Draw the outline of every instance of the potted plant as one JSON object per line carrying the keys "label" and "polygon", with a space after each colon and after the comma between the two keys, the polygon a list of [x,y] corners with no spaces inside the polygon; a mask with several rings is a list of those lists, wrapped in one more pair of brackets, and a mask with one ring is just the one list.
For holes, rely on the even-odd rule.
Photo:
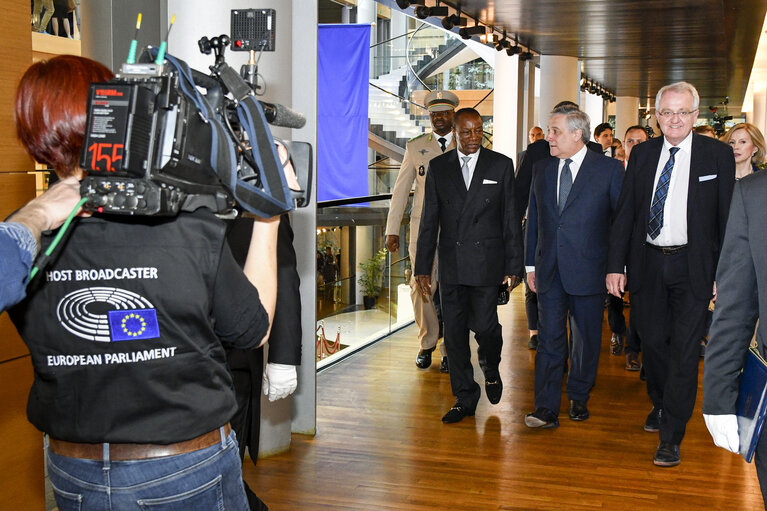
{"label": "potted plant", "polygon": [[359,283],[363,292],[363,303],[365,309],[371,309],[375,307],[377,297],[381,290],[381,282],[383,274],[383,268],[386,257],[386,249],[381,249],[369,259],[359,264],[362,272],[359,278]]}

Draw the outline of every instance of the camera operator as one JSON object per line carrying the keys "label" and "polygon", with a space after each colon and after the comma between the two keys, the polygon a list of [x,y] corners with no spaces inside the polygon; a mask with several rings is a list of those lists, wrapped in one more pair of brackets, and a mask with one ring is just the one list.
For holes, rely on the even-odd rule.
{"label": "camera operator", "polygon": [[[28,419],[47,436],[48,471],[59,508],[74,500],[82,510],[126,509],[163,503],[185,509],[248,509],[242,482],[237,440],[228,423],[237,407],[222,343],[242,348],[258,347],[267,338],[276,298],[276,238],[279,218],[254,222],[249,252],[242,271],[237,265],[226,242],[224,223],[205,208],[173,217],[94,216],[80,220],[63,247],[57,248],[53,262],[30,283],[27,299],[10,310],[11,318],[31,352],[35,377],[28,404]],[[89,83],[109,80],[113,74],[99,63],[81,57],[61,56],[32,65],[20,80],[15,107],[18,136],[33,158],[51,165],[60,177],[85,175],[78,163],[84,136]],[[49,245],[52,237],[43,235],[42,247]]]}
{"label": "camera operator", "polygon": [[0,312],[22,300],[25,296],[27,280],[34,258],[39,251],[41,232],[60,227],[80,199],[79,184],[76,178],[71,177],[54,184],[42,195],[32,200],[16,212],[5,222],[0,223]]}

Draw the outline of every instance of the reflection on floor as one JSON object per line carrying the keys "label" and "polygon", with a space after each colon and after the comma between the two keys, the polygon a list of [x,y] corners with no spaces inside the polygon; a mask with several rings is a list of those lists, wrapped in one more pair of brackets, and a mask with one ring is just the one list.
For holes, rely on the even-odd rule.
{"label": "reflection on floor", "polygon": [[[700,408],[700,394],[681,449],[682,465],[668,469],[653,466],[652,457],[659,437],[642,429],[650,404],[637,373],[624,370],[625,357],[609,355],[609,330],[605,322],[598,380],[589,402],[591,418],[583,422],[568,421],[566,395],[562,400],[561,426],[556,430],[531,430],[522,423],[525,413],[532,411],[534,352],[528,350],[523,292],[517,289],[508,305],[499,308],[504,338],[501,367],[504,390],[500,404],[491,406],[483,394],[475,415],[453,425],[442,425],[440,418],[454,402],[448,376],[439,372],[439,363],[424,371],[416,368],[413,360],[418,347],[415,326],[408,327],[320,373],[317,382],[317,436],[294,435],[290,452],[259,460],[257,468],[246,462],[243,477],[273,511],[332,510],[472,510],[668,510],[673,511],[762,509],[762,503],[754,468],[739,457],[714,446],[704,426]],[[474,354],[475,380],[484,382]]]}

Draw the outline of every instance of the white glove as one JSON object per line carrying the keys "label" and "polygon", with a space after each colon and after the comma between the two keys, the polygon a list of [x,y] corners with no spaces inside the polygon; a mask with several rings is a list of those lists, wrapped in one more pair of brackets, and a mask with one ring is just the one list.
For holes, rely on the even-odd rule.
{"label": "white glove", "polygon": [[737,418],[735,414],[713,415],[708,415],[704,414],[704,420],[716,446],[721,447],[735,453],[739,453],[739,439]]}
{"label": "white glove", "polygon": [[263,392],[268,398],[272,402],[286,397],[294,392],[297,387],[297,375],[296,366],[283,364],[269,363],[266,366],[263,377]]}

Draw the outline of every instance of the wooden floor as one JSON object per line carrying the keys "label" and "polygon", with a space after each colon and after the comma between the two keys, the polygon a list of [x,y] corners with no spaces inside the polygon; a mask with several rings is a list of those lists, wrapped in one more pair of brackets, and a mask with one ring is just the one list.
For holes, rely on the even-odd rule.
{"label": "wooden floor", "polygon": [[[754,467],[740,457],[713,446],[700,413],[700,394],[681,449],[682,464],[674,468],[657,468],[651,462],[659,437],[642,429],[650,405],[638,373],[624,371],[624,358],[608,354],[609,330],[605,322],[598,380],[589,402],[591,419],[579,423],[568,420],[564,395],[560,427],[554,430],[530,430],[522,423],[525,413],[532,411],[534,352],[528,350],[523,294],[516,289],[508,306],[498,308],[504,335],[501,371],[505,391],[499,405],[490,405],[483,394],[474,417],[446,426],[439,420],[454,402],[447,375],[439,373],[437,362],[428,370],[418,370],[413,363],[417,348],[415,328],[410,327],[318,375],[318,432],[315,438],[294,435],[290,452],[259,461],[257,468],[246,462],[245,479],[273,511],[318,510],[594,510],[730,510],[763,509]],[[475,354],[475,378],[482,385]]]}

